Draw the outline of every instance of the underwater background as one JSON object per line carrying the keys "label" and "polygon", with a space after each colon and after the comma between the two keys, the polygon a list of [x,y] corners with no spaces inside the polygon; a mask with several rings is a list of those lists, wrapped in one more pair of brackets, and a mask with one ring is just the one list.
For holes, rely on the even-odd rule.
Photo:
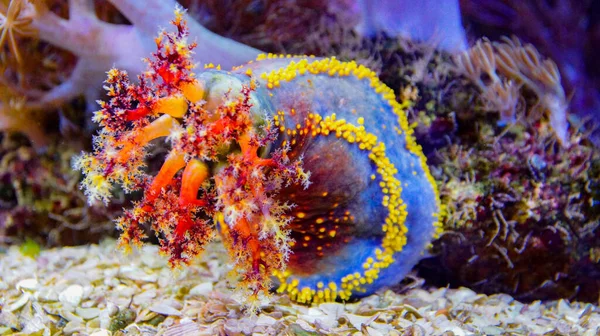
{"label": "underwater background", "polygon": [[0,335],[143,335],[334,334],[397,335],[548,334],[597,335],[600,331],[600,157],[598,149],[600,2],[589,0],[381,0],[218,0],[0,0]]}

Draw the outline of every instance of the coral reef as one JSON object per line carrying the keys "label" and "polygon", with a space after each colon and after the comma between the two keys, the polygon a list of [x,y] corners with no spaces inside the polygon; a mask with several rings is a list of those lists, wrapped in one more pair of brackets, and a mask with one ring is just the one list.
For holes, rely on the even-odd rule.
{"label": "coral reef", "polygon": [[0,244],[15,244],[29,237],[44,245],[54,246],[59,245],[71,245],[97,241],[104,237],[116,234],[113,221],[124,202],[116,199],[113,205],[109,207],[88,205],[84,196],[79,190],[80,174],[70,168],[70,158],[75,152],[66,144],[59,146],[50,146],[44,154],[37,153],[22,137],[3,135],[0,138]]}
{"label": "coral reef", "polygon": [[[597,113],[597,5],[589,1],[460,1],[464,17],[474,33],[484,32],[492,38],[513,32],[536,47],[513,38],[479,42],[457,57],[435,50],[437,38],[423,45],[384,34],[365,38],[356,29],[357,24],[370,25],[363,32],[372,33],[377,23],[389,33],[394,31],[394,18],[412,13],[389,11],[382,22],[372,22],[372,14],[398,2],[380,1],[376,7],[357,11],[366,1],[179,1],[191,11],[179,14],[189,22],[189,35],[164,35],[149,71],[139,59],[154,51],[157,25],[169,21],[176,1],[0,0],[0,130],[24,132],[34,149],[22,138],[1,134],[0,236],[4,242],[18,242],[32,235],[37,242],[55,245],[88,242],[113,231],[110,221],[126,199],[142,197],[136,190],[146,190],[141,200],[120,219],[122,243],[138,243],[153,227],[172,263],[186,262],[220,231],[249,292],[244,294],[256,299],[270,286],[268,274],[275,273],[280,290],[298,301],[317,302],[360,295],[398,281],[420,257],[433,230],[429,220],[421,226],[411,217],[415,186],[403,187],[401,205],[407,206],[406,243],[385,245],[395,251],[393,264],[384,256],[357,255],[356,250],[375,251],[388,237],[378,226],[396,195],[383,195],[395,188],[396,179],[378,188],[383,157],[369,139],[385,144],[385,155],[400,173],[409,171],[408,162],[421,168],[414,183],[430,190],[426,171],[410,129],[431,165],[449,217],[444,222],[445,233],[433,243],[433,257],[421,263],[418,269],[437,285],[465,285],[489,293],[504,291],[523,299],[573,297],[596,302],[599,285],[598,153],[589,140],[594,127],[574,117]],[[112,65],[102,110],[94,116],[103,130],[95,140],[95,155],[81,157],[77,165],[85,171],[88,195],[94,202],[86,205],[81,191],[75,189],[78,174],[68,171],[71,154],[80,146],[57,144],[59,133],[92,131],[91,119],[82,115],[96,109],[102,82]],[[282,53],[316,54],[367,65],[397,94],[401,105],[394,102],[392,92],[380,86],[373,73],[353,63],[331,59],[265,57],[226,73],[210,63],[228,68],[256,58],[258,49]],[[445,17],[460,50],[463,40],[455,15]],[[339,99],[339,106],[328,105],[312,88]],[[401,135],[387,128],[408,111],[408,122],[400,121]],[[194,61],[207,64],[203,73],[191,73]],[[370,120],[367,114],[378,108],[385,112]],[[406,145],[414,151],[408,160],[402,153]],[[252,47],[221,38],[202,27]],[[124,74],[142,74],[140,83]],[[358,91],[369,104],[356,102]],[[382,93],[360,83],[368,80]],[[94,200],[111,202],[108,210]],[[399,222],[393,222],[400,232],[406,230]]]}
{"label": "coral reef", "polygon": [[[228,73],[209,63],[199,75],[192,73],[191,53],[195,45],[186,43],[188,34],[181,12],[176,12],[176,33],[163,33],[156,41],[158,48],[137,85],[130,83],[126,73],[115,69],[110,71],[106,87],[110,98],[94,116],[102,129],[95,139],[94,153],[82,155],[74,165],[86,174],[83,185],[90,202],[110,200],[113,185],[120,185],[125,191],[144,190],[144,197],[117,222],[123,231],[120,241],[122,245],[139,245],[144,236],[143,224],[150,224],[159,237],[162,251],[170,255],[171,264],[188,263],[219,230],[234,262],[242,294],[254,305],[270,287],[272,274],[278,278],[280,292],[288,292],[293,299],[302,302],[317,302],[368,294],[383,286],[398,283],[421,257],[423,249],[438,232],[440,208],[436,188],[419,147],[412,136],[402,106],[396,102],[393,92],[379,81],[372,71],[353,62],[346,63],[333,59],[265,55]],[[147,143],[158,138],[165,138],[171,149],[157,175],[153,178],[143,171]]]}
{"label": "coral reef", "polygon": [[446,233],[435,245],[435,250],[441,253],[442,263],[451,276],[451,282],[466,284],[485,292],[506,292],[523,299],[572,297],[597,302],[600,285],[600,266],[596,255],[600,244],[600,235],[598,231],[599,208],[597,203],[599,178],[600,156],[591,143],[580,134],[572,135],[570,144],[565,148],[557,145],[548,129],[524,127],[522,123],[513,129],[498,131],[480,121],[477,126],[482,127],[477,144],[454,144],[438,151],[439,157],[433,175],[443,182],[441,189],[442,201],[448,208],[448,218],[445,223]]}
{"label": "coral reef", "polygon": [[[83,110],[91,111],[97,109],[94,100],[98,97],[102,79],[92,80],[96,76],[104,78],[104,73],[117,59],[113,57],[121,55],[108,50],[121,46],[116,44],[105,47],[102,53],[93,51],[85,55],[80,54],[85,48],[74,46],[80,41],[86,40],[85,34],[89,33],[82,25],[87,22],[85,18],[91,16],[91,26],[100,31],[119,28],[116,32],[134,30],[121,11],[106,1],[94,1],[94,6],[80,1],[45,1],[41,3],[26,1],[3,1],[0,12],[22,21],[28,32],[34,31],[31,37],[14,33],[15,42],[0,49],[1,64],[0,85],[0,129],[8,134],[19,132],[25,134],[34,148],[41,153],[49,148],[56,148],[55,144],[62,139],[80,139],[85,144],[94,127],[89,118],[84,116]],[[275,1],[269,8],[265,17],[248,19],[249,25],[258,25],[258,32],[264,29],[264,33],[245,38],[232,33],[217,31],[257,46],[275,49],[274,45],[282,41],[270,42],[266,44],[256,43],[267,38],[287,36],[288,40],[293,36],[298,50],[302,31],[281,23],[290,22],[289,18],[299,18],[298,13],[305,13],[310,6],[310,15],[304,15],[296,26],[303,27],[314,18],[320,18],[323,14],[320,10],[324,4],[316,2],[305,6],[301,4],[289,7]],[[47,21],[57,25],[56,29],[66,29],[78,36],[78,40],[71,41],[74,54],[61,48],[64,43],[59,44],[47,43],[42,32],[33,29],[34,24]],[[75,71],[78,65],[87,58],[102,57],[107,69],[99,70],[103,65],[99,65],[95,75],[79,77]],[[44,234],[50,228],[39,230],[40,236],[33,230],[19,231],[45,241]],[[27,222],[46,214],[33,211],[23,215],[30,216]],[[106,45],[100,37],[109,35],[103,34],[89,44],[100,43],[96,49]],[[79,95],[82,89],[89,94],[85,100],[72,98]],[[202,35],[204,50],[215,50],[203,42],[207,41]],[[195,52],[194,57],[201,57],[203,61],[213,61]],[[236,13],[234,9],[242,6],[238,5],[228,11],[232,15]],[[198,30],[194,30],[192,39],[197,39]],[[224,60],[215,54],[214,62]],[[78,83],[77,90],[71,90],[74,82]],[[202,16],[199,10],[192,14],[196,17]],[[136,58],[135,54],[127,53],[126,57]],[[18,54],[12,51],[13,46],[18,47]],[[129,69],[132,73],[141,71],[141,69]],[[86,240],[75,239],[81,244]],[[47,25],[45,29],[51,29],[53,25]],[[41,221],[45,223],[55,223],[52,221]],[[231,49],[234,54],[239,49]],[[26,56],[15,59],[20,54]],[[213,5],[213,9],[222,7]],[[74,193],[75,199],[80,196]],[[193,7],[196,2],[189,3]],[[242,57],[244,52],[236,56]]]}
{"label": "coral reef", "polygon": [[[111,65],[135,73],[140,73],[144,67],[140,59],[152,51],[152,40],[159,22],[167,22],[175,1],[96,1],[88,0],[52,1],[4,0],[0,4],[0,44],[3,48],[1,77],[3,84],[13,86],[18,83],[19,109],[3,99],[1,107],[3,111],[0,129],[33,133],[18,116],[47,113],[81,95],[85,96],[88,112],[95,110],[95,101],[101,98],[100,84]],[[182,1],[184,5],[191,7],[193,16],[218,33],[270,52],[331,55],[342,35],[360,45],[364,40],[354,29],[360,20],[372,22],[365,18],[387,10],[388,3],[368,7],[346,0],[324,1],[269,1],[261,4],[251,1],[206,2]],[[226,68],[254,59],[259,51],[224,37],[218,36],[192,20],[190,26],[193,38],[201,42],[203,47],[194,56],[195,60],[204,63],[220,64]],[[68,64],[61,64],[53,69],[61,75],[57,79],[39,83],[41,77],[32,70],[66,60]],[[48,144],[48,139],[38,135],[31,140],[38,149]],[[454,23],[454,28],[461,26],[440,11],[435,22],[449,21]],[[398,28],[380,27],[390,34],[398,34]],[[416,8],[406,15],[419,20],[414,14],[419,12]],[[362,59],[354,54],[345,59]],[[415,37],[419,38],[415,29],[410,29]],[[63,117],[60,122],[73,123]],[[310,33],[305,32],[307,25],[311,27]],[[86,129],[91,131],[92,125],[86,124]],[[374,33],[372,26],[366,33]],[[395,21],[390,17],[387,22]]]}
{"label": "coral reef", "polygon": [[[600,156],[590,139],[590,134],[573,122],[565,132],[565,140],[559,139],[551,116],[540,112],[540,90],[530,88],[529,84],[519,85],[507,94],[499,94],[492,83],[514,85],[512,74],[503,69],[503,63],[489,61],[502,48],[511,48],[503,57],[516,57],[502,62],[513,64],[523,55],[538,55],[532,46],[525,47],[514,41],[491,42],[482,40],[466,53],[453,58],[426,47],[413,46],[412,53],[403,51],[401,64],[386,64],[383,80],[394,84],[402,95],[418,99],[409,109],[409,120],[415,124],[415,137],[423,146],[434,176],[438,182],[443,205],[447,208],[443,235],[433,243],[432,257],[419,264],[420,273],[434,285],[463,285],[488,293],[505,292],[524,300],[545,299],[567,297],[596,302],[600,285],[600,266],[597,252],[600,245],[598,189]],[[530,68],[526,72],[546,76],[553,73],[551,64],[540,60],[524,63]],[[467,71],[472,65],[489,70]],[[558,82],[556,76],[548,76],[553,86]],[[560,110],[561,116],[570,111]]]}
{"label": "coral reef", "polygon": [[[39,203],[50,195],[59,194],[67,208],[58,208],[51,215],[60,215],[71,207],[73,214],[84,208],[82,201],[83,193],[75,188],[68,192],[49,190],[48,181],[42,179],[49,174],[51,180],[63,178],[63,173],[67,174],[71,155],[88,143],[94,126],[84,111],[91,112],[97,109],[95,100],[101,97],[101,87],[107,70],[115,64],[135,72],[143,70],[142,55],[147,55],[150,51],[139,50],[139,40],[145,40],[152,48],[154,36],[159,27],[155,17],[141,15],[141,11],[154,9],[154,15],[161,15],[157,7],[141,8],[146,2],[132,1],[131,7],[121,1],[119,9],[107,1],[50,1],[2,0],[0,5],[0,130],[5,138],[16,132],[25,134],[35,150],[23,149],[18,151],[30,153],[28,161],[36,168],[39,162],[44,162],[43,169],[31,168],[35,172],[25,178],[19,172],[6,172],[5,178],[23,182],[20,187],[25,190],[44,190],[32,193],[26,202]],[[69,216],[66,221],[48,217],[47,209],[29,204],[19,204],[11,198],[4,204],[3,215],[18,220],[9,230],[2,224],[2,240],[19,241],[26,235],[46,244],[77,244],[97,241],[99,232],[112,232],[101,206],[88,209],[98,213],[91,216]],[[231,52],[233,57],[244,57],[246,52],[255,50],[218,37],[193,22],[195,37],[208,44],[206,50]],[[157,1],[158,6],[164,5],[169,19],[176,2]],[[208,61],[213,55],[222,63],[225,59],[216,54],[194,55]],[[77,227],[71,238],[64,239],[66,226]],[[51,168],[49,160],[57,155],[57,150],[63,157]],[[15,149],[11,148],[2,153],[2,157],[13,157]],[[76,181],[80,175],[69,174],[68,181]],[[257,52],[253,52],[246,58],[241,58],[240,62],[254,58]],[[126,201],[117,201],[110,214]],[[123,14],[136,17],[131,23]],[[94,228],[87,234],[82,234],[85,228]],[[74,99],[83,93],[85,100]],[[71,140],[68,144],[62,143],[64,139]],[[220,44],[210,47],[210,43]],[[83,217],[87,222],[81,223]]]}

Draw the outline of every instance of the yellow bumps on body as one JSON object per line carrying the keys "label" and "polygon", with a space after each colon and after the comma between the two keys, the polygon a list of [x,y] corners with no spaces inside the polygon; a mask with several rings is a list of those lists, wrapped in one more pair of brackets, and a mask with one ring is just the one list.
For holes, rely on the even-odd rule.
{"label": "yellow bumps on body", "polygon": [[[398,279],[397,275],[391,276],[392,265],[404,267],[409,267],[417,260],[432,238],[442,232],[439,220],[441,209],[436,185],[428,169],[421,147],[417,145],[403,109],[411,102],[397,102],[393,91],[381,82],[373,71],[355,62],[343,62],[333,58],[323,58],[291,57],[288,63],[281,61],[288,56],[268,54],[259,56],[252,66],[252,73],[257,73],[271,96],[277,97],[279,90],[286,92],[298,88],[302,103],[283,102],[288,108],[279,108],[274,123],[285,136],[284,143],[293,147],[304,142],[303,137],[309,135],[315,139],[340,139],[345,141],[350,148],[354,146],[367,157],[373,166],[373,172],[365,177],[379,189],[382,198],[376,203],[387,213],[380,226],[380,245],[372,247],[372,254],[364,260],[347,260],[345,264],[357,262],[356,267],[340,267],[339,273],[336,269],[322,270],[331,275],[309,276],[295,274],[293,270],[276,274],[280,284],[277,292],[288,293],[297,302],[320,302],[338,299],[346,300],[353,296],[366,294],[373,290],[375,284]],[[404,151],[403,160],[410,159],[410,176],[414,176],[414,181],[409,180],[401,181],[398,177],[398,158],[389,154]],[[340,108],[331,104],[329,114],[321,103],[302,102],[302,97],[310,97],[319,96],[318,102],[324,102],[322,95],[343,101],[348,107]],[[333,239],[352,242],[336,229],[326,229],[322,227],[316,232]],[[337,92],[333,79],[347,79],[355,91]],[[378,97],[372,100],[381,107],[365,106],[352,98],[364,95],[368,97]],[[261,62],[284,65],[277,67],[269,67],[261,73],[255,70]],[[407,224],[413,225],[424,225],[428,228],[415,236]],[[296,216],[301,223],[311,220],[306,211],[297,211]],[[419,209],[416,201],[420,197],[427,197],[426,209]],[[423,212],[425,220],[410,217],[410,212],[416,210]],[[317,216],[313,223],[320,226],[325,225],[330,221]],[[294,246],[305,246],[314,241],[308,236],[304,236],[301,243]],[[298,113],[306,118],[300,122],[287,123],[288,119],[298,120]],[[403,148],[393,147],[389,143],[403,143]],[[326,282],[335,286],[335,290],[322,286]],[[421,186],[422,196],[412,184]],[[374,123],[380,115],[385,122]],[[342,216],[347,221],[356,216]],[[310,93],[302,92],[302,88],[307,88]],[[319,245],[316,251],[325,251]],[[335,164],[331,173],[335,177]],[[327,200],[328,191],[322,193]],[[309,106],[306,114],[301,112]],[[390,126],[390,131],[385,131],[386,126]],[[403,185],[408,186],[408,191],[404,190]],[[323,281],[328,277],[334,281]]]}

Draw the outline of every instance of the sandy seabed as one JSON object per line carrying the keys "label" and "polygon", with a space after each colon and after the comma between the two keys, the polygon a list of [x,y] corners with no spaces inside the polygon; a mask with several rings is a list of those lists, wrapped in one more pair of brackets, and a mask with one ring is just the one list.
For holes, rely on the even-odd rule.
{"label": "sandy seabed", "polygon": [[415,288],[401,294],[388,290],[351,303],[325,303],[311,306],[295,304],[285,295],[274,295],[255,315],[247,313],[243,304],[237,301],[233,290],[234,282],[226,279],[231,267],[227,262],[227,255],[220,244],[211,244],[203,255],[191,265],[178,270],[169,269],[166,258],[159,255],[157,246],[147,246],[126,256],[117,248],[114,240],[106,240],[102,244],[44,250],[36,259],[24,256],[15,246],[0,254],[0,335],[204,335],[503,335],[600,335],[600,307],[587,303],[569,302],[565,300],[524,304],[505,294],[491,295],[478,294],[469,289]]}

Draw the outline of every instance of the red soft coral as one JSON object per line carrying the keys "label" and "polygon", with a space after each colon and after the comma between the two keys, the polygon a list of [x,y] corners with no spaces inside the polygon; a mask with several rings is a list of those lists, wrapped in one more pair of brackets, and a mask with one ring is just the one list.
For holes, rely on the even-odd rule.
{"label": "red soft coral", "polygon": [[[115,69],[109,71],[106,87],[110,100],[101,104],[102,109],[96,113],[95,119],[102,127],[95,139],[94,154],[83,154],[74,164],[86,174],[82,185],[91,203],[97,200],[109,202],[113,185],[118,183],[127,191],[144,190],[144,197],[118,220],[118,226],[122,230],[121,245],[139,245],[144,237],[144,224],[151,225],[160,240],[162,252],[169,255],[172,266],[191,261],[215,235],[215,228],[219,224],[225,243],[236,263],[235,269],[240,276],[246,297],[254,301],[270,287],[270,277],[274,271],[283,269],[288,255],[289,232],[286,227],[289,220],[285,213],[292,206],[278,201],[275,197],[281,188],[292,183],[301,183],[307,186],[309,175],[301,169],[300,160],[292,162],[288,157],[286,148],[274,151],[269,157],[260,157],[257,152],[277,139],[277,130],[271,128],[272,120],[256,120],[251,110],[253,106],[251,96],[255,89],[254,84],[244,85],[239,92],[229,90],[215,107],[205,102],[205,83],[194,77],[191,55],[196,45],[185,42],[188,33],[180,11],[172,22],[178,30],[174,33],[162,33],[156,40],[158,50],[152,59],[147,59],[148,70],[139,77],[139,84],[131,84],[126,73]],[[143,171],[147,146],[150,141],[164,136],[172,148],[156,177],[147,176]]]}

